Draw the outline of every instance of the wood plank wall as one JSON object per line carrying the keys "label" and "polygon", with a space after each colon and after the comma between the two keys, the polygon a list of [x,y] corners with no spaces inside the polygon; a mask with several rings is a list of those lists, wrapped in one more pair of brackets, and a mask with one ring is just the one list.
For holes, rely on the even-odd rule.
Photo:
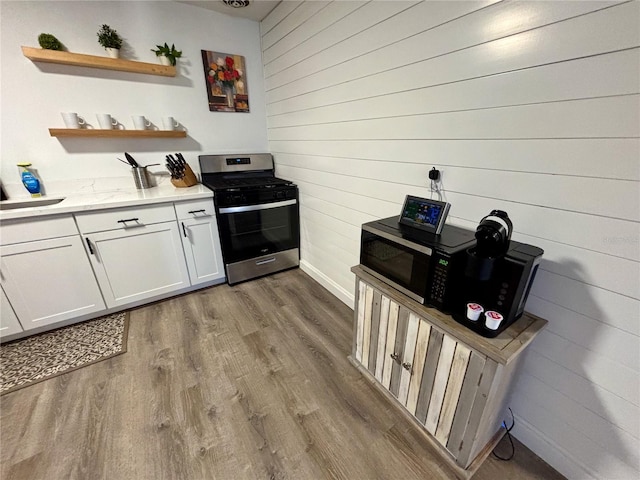
{"label": "wood plank wall", "polygon": [[405,194],[431,197],[426,173],[434,166],[443,171],[443,197],[452,204],[449,223],[474,229],[480,219],[495,207],[507,211],[515,224],[514,239],[542,247],[546,253],[526,309],[549,320],[549,326],[531,346],[510,403],[516,416],[516,436],[561,472],[572,478],[637,478],[640,473],[640,359],[640,189],[640,5],[636,2],[563,1],[527,2],[284,1],[261,24],[269,142],[279,175],[300,185],[302,266],[346,303],[353,305],[354,278],[348,269],[359,262],[359,236],[361,223],[398,213]]}

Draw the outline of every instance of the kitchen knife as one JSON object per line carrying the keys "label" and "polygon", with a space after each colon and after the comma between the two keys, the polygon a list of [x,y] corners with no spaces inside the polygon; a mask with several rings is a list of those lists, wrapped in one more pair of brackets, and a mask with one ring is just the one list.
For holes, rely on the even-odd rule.
{"label": "kitchen knife", "polygon": [[[179,158],[177,159],[172,156],[174,155],[169,155],[169,156],[174,162],[177,168],[180,178],[183,178],[185,174],[185,167],[183,163],[181,162]],[[178,155],[177,153],[176,156]]]}
{"label": "kitchen knife", "polygon": [[167,163],[171,166],[174,171],[177,171],[179,168],[175,160],[169,155],[167,155],[166,158]]}
{"label": "kitchen knife", "polygon": [[181,168],[171,155],[167,155],[166,158],[167,163],[167,167],[169,170],[173,179],[181,179],[184,175],[184,173]]}
{"label": "kitchen knife", "polygon": [[186,173],[187,164],[182,154],[180,153],[176,153],[176,157],[179,159],[182,171],[182,175],[183,177],[187,174]]}
{"label": "kitchen knife", "polygon": [[166,165],[173,179],[174,178],[176,177],[176,170],[175,166],[168,156],[166,156]]}

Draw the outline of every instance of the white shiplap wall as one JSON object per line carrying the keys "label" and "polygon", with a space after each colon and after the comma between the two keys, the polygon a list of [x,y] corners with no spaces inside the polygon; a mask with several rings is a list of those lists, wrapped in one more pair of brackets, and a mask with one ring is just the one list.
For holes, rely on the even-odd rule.
{"label": "white shiplap wall", "polygon": [[444,197],[453,204],[448,222],[472,229],[493,208],[507,210],[515,226],[514,239],[544,248],[544,260],[526,308],[550,321],[548,327],[531,346],[510,403],[516,415],[516,436],[569,478],[637,478],[640,474],[640,359],[640,138],[640,5],[636,2],[559,1],[527,2],[284,1],[261,24],[269,142],[279,176],[296,181],[301,191],[302,266],[346,303],[352,305],[354,280],[349,268],[359,262],[360,224],[398,213],[405,194],[430,196],[426,172],[434,165],[443,172]]}

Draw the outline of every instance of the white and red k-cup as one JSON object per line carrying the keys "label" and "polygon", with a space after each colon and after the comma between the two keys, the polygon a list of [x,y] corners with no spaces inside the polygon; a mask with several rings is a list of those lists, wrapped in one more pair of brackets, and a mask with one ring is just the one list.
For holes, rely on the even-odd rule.
{"label": "white and red k-cup", "polygon": [[503,315],[495,311],[487,311],[485,314],[485,323],[486,327],[492,330],[497,330],[503,320]]}
{"label": "white and red k-cup", "polygon": [[469,320],[473,321],[477,321],[484,310],[484,309],[480,304],[474,303],[468,303],[467,306],[467,313],[466,315]]}

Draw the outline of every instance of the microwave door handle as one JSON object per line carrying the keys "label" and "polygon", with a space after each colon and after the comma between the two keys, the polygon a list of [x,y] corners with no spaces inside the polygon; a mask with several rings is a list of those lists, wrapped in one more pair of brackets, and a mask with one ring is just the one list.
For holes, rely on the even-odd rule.
{"label": "microwave door handle", "polygon": [[218,212],[222,214],[233,213],[238,213],[270,209],[294,205],[298,202],[294,198],[293,200],[289,200],[264,204],[243,206],[234,207],[230,207],[220,208]]}

